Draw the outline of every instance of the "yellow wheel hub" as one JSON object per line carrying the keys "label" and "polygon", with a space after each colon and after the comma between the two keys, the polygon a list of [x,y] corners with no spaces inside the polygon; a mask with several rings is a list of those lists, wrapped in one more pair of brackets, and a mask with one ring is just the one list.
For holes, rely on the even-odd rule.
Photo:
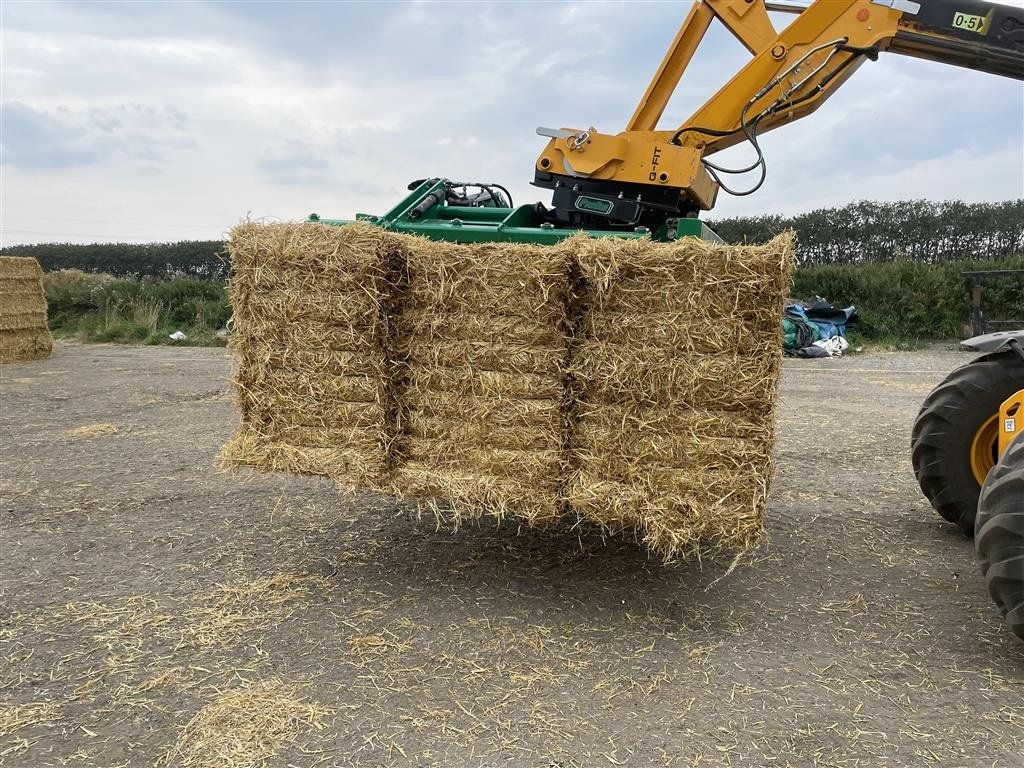
{"label": "yellow wheel hub", "polygon": [[984,484],[985,479],[996,463],[998,450],[999,428],[999,413],[993,415],[982,424],[976,432],[971,445],[970,454],[971,467],[975,478],[980,485]]}

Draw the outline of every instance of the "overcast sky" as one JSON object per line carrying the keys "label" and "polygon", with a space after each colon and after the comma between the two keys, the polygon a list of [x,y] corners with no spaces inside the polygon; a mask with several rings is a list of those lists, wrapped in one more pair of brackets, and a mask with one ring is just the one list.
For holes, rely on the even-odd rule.
{"label": "overcast sky", "polygon": [[[293,219],[315,212],[334,217],[383,212],[399,199],[408,180],[429,175],[506,184],[520,201],[550,200],[547,192],[529,186],[543,140],[533,133],[537,125],[589,127],[612,133],[622,129],[687,11],[687,2],[323,3],[58,3],[2,1],[2,49],[2,242],[215,239],[245,215]],[[714,216],[769,212],[794,213],[861,199],[959,198],[973,201],[1024,198],[1024,86],[1018,81],[885,54],[875,63],[868,62],[814,115],[763,137],[770,175],[763,189],[749,198],[720,197]],[[724,29],[709,35],[662,121],[665,127],[678,125],[749,58]]]}

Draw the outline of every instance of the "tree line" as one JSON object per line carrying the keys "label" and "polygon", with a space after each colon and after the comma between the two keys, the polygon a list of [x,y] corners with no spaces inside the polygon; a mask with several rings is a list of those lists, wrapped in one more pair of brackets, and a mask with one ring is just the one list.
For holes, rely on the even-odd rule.
{"label": "tree line", "polygon": [[[728,244],[763,243],[784,230],[795,229],[798,237],[797,256],[800,266],[812,266],[899,261],[933,264],[954,261],[1000,259],[1024,252],[1024,199],[993,203],[938,202],[921,200],[893,202],[858,201],[839,208],[822,209],[789,217],[775,215],[723,218],[708,223]],[[102,272],[122,277],[151,278],[183,276],[222,280],[231,272],[224,241],[184,241],[172,243],[136,244],[122,243],[81,245],[62,243],[10,246],[0,250],[3,255],[35,257],[46,271],[74,268],[89,272]]]}
{"label": "tree line", "polygon": [[221,281],[229,277],[230,265],[223,240],[210,241],[184,241],[169,243],[108,243],[86,244],[52,243],[12,246],[0,249],[0,254],[12,256],[27,256],[36,258],[46,273],[63,269],[75,269],[95,273],[105,273],[120,277],[149,278],[191,277]]}
{"label": "tree line", "polygon": [[797,258],[801,266],[908,261],[930,264],[964,260],[998,259],[1024,253],[1024,199],[992,203],[966,203],[962,201],[935,201],[917,200],[893,202],[858,201],[839,208],[822,209],[789,217],[770,215],[721,219],[708,223],[725,241],[732,244],[763,243],[782,231],[794,229],[798,237]]}

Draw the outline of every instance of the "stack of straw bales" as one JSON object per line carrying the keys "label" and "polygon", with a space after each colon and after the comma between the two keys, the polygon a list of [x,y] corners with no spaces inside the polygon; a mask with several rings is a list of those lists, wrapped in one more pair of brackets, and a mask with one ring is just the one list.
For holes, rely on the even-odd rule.
{"label": "stack of straw bales", "polygon": [[456,521],[463,515],[474,517],[486,510],[499,515],[514,514],[535,525],[558,517],[563,454],[563,371],[568,343],[565,313],[568,284],[565,255],[555,248],[503,244],[459,245],[403,237],[407,249],[408,285],[397,324],[400,359],[406,368],[399,450],[401,457],[393,482],[396,493],[417,498],[446,498]]}
{"label": "stack of straw bales", "polygon": [[389,327],[387,239],[375,228],[359,224],[338,229],[315,225],[259,225],[246,222],[233,230],[231,241],[234,274],[228,289],[234,309],[232,344],[242,357],[234,380],[241,414],[241,428],[221,454],[226,465],[253,465],[264,469],[330,476],[345,488],[379,488],[386,474],[395,414],[387,408],[394,399],[388,392],[387,360],[383,352]]}
{"label": "stack of straw bales", "polygon": [[792,262],[792,237],[782,237],[765,246],[735,248],[686,239],[671,243],[576,236],[555,247],[497,244],[459,245],[388,233],[362,224],[333,228],[318,224],[246,225],[232,233],[234,342],[241,357],[236,383],[243,423],[223,453],[224,463],[331,476],[345,488],[368,487],[422,500],[445,499],[457,520],[492,513],[536,525],[581,518],[613,531],[632,531],[665,559],[700,551],[747,549],[758,539],[770,472],[774,406],[780,361],[779,316]]}
{"label": "stack of straw bales", "polygon": [[0,256],[0,363],[42,359],[51,356],[53,344],[47,321],[47,305],[44,297],[41,268],[34,258]]}

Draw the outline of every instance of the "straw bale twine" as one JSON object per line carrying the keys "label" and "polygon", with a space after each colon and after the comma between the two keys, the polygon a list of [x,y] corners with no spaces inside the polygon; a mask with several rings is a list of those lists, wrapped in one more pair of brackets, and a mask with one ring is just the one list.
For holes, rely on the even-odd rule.
{"label": "straw bale twine", "polygon": [[6,363],[42,359],[50,356],[53,344],[47,321],[47,306],[43,290],[42,271],[37,261],[31,258],[0,256],[0,362]]}

